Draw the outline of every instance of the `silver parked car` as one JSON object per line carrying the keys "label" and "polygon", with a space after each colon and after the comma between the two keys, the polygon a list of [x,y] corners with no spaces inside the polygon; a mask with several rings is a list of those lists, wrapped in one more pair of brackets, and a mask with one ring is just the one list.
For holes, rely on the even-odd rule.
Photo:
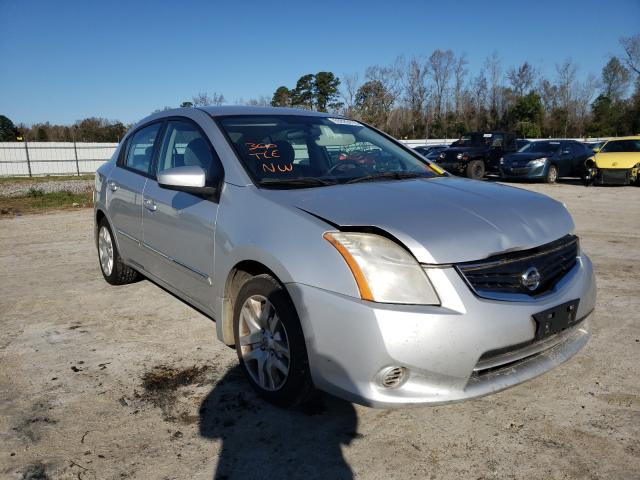
{"label": "silver parked car", "polygon": [[420,403],[435,404],[472,398],[495,392],[532,378],[564,362],[585,345],[589,337],[586,320],[594,308],[596,290],[591,261],[581,250],[571,217],[562,204],[542,195],[502,185],[453,177],[383,133],[341,116],[291,109],[233,107],[173,109],[146,117],[124,137],[112,160],[97,170],[95,189],[96,238],[102,272],[109,284],[124,284],[144,275],[215,320],[218,339],[235,348],[242,368],[254,389],[265,399],[279,405],[293,405],[306,399],[315,387],[366,405],[387,406]]}

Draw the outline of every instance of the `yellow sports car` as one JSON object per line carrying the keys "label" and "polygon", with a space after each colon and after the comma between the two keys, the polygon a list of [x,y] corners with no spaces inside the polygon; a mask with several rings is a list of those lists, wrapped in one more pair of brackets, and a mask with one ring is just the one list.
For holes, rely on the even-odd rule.
{"label": "yellow sports car", "polygon": [[640,136],[634,136],[632,137],[622,137],[608,140],[600,149],[595,149],[595,155],[585,161],[585,185],[598,184],[628,185],[634,183],[640,186]]}

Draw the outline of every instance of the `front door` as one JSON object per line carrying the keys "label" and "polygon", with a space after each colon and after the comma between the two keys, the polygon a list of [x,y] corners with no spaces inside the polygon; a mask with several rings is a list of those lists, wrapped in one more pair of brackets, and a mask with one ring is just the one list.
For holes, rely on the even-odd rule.
{"label": "front door", "polygon": [[[147,270],[206,309],[211,307],[214,297],[212,293],[214,260],[214,232],[218,206],[215,201],[192,194],[163,188],[157,182],[154,175],[146,184],[143,201],[143,238]],[[214,182],[222,176],[220,163],[208,140],[195,123],[185,120],[168,120],[156,167],[156,173],[173,167],[197,165],[203,168],[207,173],[208,182]]]}
{"label": "front door", "polygon": [[126,146],[122,160],[118,162],[111,172],[107,180],[107,199],[108,209],[114,231],[117,238],[121,256],[126,261],[140,265],[142,261],[142,253],[139,245],[142,241],[142,197],[152,164],[153,151],[160,132],[161,122],[144,127],[132,135]]}

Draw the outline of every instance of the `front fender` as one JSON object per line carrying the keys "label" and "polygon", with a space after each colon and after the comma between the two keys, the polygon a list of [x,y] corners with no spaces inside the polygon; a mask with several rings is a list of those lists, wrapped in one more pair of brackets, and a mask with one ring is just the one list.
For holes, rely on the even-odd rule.
{"label": "front fender", "polygon": [[240,262],[249,261],[258,262],[273,272],[282,284],[299,283],[356,298],[360,296],[354,277],[340,254],[323,236],[324,232],[336,230],[331,225],[295,207],[282,205],[265,198],[255,186],[237,186],[226,183],[222,190],[215,234],[214,272],[215,318],[221,320],[217,326],[219,336],[229,343],[225,303],[226,279]]}

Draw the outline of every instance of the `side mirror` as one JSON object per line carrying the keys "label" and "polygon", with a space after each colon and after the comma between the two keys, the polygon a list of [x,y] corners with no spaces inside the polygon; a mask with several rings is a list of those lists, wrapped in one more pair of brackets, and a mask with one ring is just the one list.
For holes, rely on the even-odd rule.
{"label": "side mirror", "polygon": [[600,151],[600,147],[595,147],[592,149],[594,153],[598,153]]}
{"label": "side mirror", "polygon": [[197,194],[212,195],[217,192],[217,188],[206,186],[206,173],[204,169],[198,166],[184,166],[180,167],[176,167],[164,170],[157,175],[157,180],[160,187],[172,190],[181,191]]}

